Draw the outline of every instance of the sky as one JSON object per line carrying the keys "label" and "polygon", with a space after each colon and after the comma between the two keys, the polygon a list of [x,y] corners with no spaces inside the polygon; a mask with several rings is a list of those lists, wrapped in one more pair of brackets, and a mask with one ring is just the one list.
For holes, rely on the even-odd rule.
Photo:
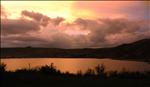
{"label": "sky", "polygon": [[150,1],[1,1],[1,47],[25,47],[29,46],[36,47],[61,48],[100,48],[117,46],[122,44],[131,43],[141,39],[150,38]]}

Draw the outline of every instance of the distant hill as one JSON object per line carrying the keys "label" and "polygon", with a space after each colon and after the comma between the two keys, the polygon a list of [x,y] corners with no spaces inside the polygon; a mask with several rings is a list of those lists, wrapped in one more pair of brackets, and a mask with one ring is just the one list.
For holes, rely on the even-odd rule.
{"label": "distant hill", "polygon": [[113,51],[113,55],[114,54],[119,57],[132,58],[137,58],[150,59],[150,39],[142,39],[144,40],[137,41],[133,43],[128,44],[124,44],[110,49],[114,50]]}
{"label": "distant hill", "polygon": [[128,44],[124,44],[116,47],[110,48],[99,48],[95,49],[91,48],[79,49],[66,49],[48,48],[34,48],[30,47],[22,48],[1,48],[1,58],[50,58],[48,57],[57,58],[75,58],[108,58],[125,59],[123,58],[130,59],[144,59],[149,60],[150,58],[150,39],[145,39],[132,43]]}

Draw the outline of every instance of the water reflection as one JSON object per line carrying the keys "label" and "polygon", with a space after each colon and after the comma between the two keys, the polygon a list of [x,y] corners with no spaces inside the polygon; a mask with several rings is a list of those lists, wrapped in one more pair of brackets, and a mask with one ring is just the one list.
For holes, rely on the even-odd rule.
{"label": "water reflection", "polygon": [[115,70],[120,71],[124,68],[129,71],[139,71],[141,72],[150,70],[150,64],[142,62],[128,61],[115,60],[109,59],[94,59],[90,58],[86,59],[81,58],[75,59],[77,58],[37,58],[39,59],[32,58],[18,59],[20,58],[16,59],[1,59],[1,62],[5,62],[3,63],[7,64],[7,70],[9,70],[13,71],[17,69],[25,68],[29,68],[29,64],[31,68],[32,67],[38,67],[44,65],[51,65],[49,64],[54,63],[55,66],[63,72],[69,71],[71,73],[75,73],[79,70],[83,71],[84,72],[89,68],[93,68],[99,64],[104,64],[106,68],[106,71],[111,71]]}

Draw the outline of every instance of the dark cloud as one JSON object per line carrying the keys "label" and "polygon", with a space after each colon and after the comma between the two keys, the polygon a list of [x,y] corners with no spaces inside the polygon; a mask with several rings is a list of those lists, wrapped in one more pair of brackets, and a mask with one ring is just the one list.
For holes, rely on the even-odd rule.
{"label": "dark cloud", "polygon": [[21,34],[19,35],[13,35],[5,36],[1,36],[2,43],[1,44],[2,47],[25,47],[29,46],[36,47],[44,47],[59,48],[67,48],[67,47],[71,48],[71,46],[70,42],[67,41],[70,41],[66,35],[64,35],[60,34],[56,36],[49,37],[47,38],[52,38],[52,40],[45,39],[40,37],[33,36],[30,34]]}
{"label": "dark cloud", "polygon": [[23,11],[22,12],[22,16],[28,17],[38,22],[43,26],[47,26],[49,23],[53,23],[52,24],[57,26],[58,25],[63,21],[64,21],[64,18],[59,17],[55,18],[51,18],[47,16],[40,13],[34,12],[32,10],[32,12],[25,10]]}
{"label": "dark cloud", "polygon": [[44,47],[46,44],[46,47],[48,42],[46,40],[36,37],[32,36],[28,34],[24,34],[22,35],[13,35],[1,37],[2,42],[1,45],[1,46],[6,47],[25,47],[29,46],[38,47]]}
{"label": "dark cloud", "polygon": [[66,19],[59,17],[56,18],[52,19],[51,18],[51,22],[56,26],[58,25]]}
{"label": "dark cloud", "polygon": [[50,19],[49,17],[44,15],[40,13],[32,12],[34,11],[30,12],[26,10],[24,10],[23,12],[22,10],[22,14],[21,12],[22,16],[23,16],[31,18],[36,21],[41,23],[41,25],[45,26],[49,23]]}
{"label": "dark cloud", "polygon": [[85,47],[83,48],[90,47],[107,47],[116,46],[121,44],[134,42],[134,41],[146,38],[150,38],[150,27],[148,27],[148,21],[146,20],[137,20],[119,19],[100,19],[94,20],[78,18],[72,24],[68,24],[68,25],[64,27],[69,28],[75,30],[76,30],[77,27],[81,32],[86,30],[90,32],[86,35],[77,35],[79,36],[75,38],[71,37],[74,41],[72,42],[76,43],[73,45],[76,47]]}
{"label": "dark cloud", "polygon": [[16,19],[12,20],[14,19],[3,19],[1,22],[1,29],[2,35],[18,34],[22,34],[30,32],[35,32],[39,30],[40,30],[40,28],[39,24],[33,21],[31,21],[24,19],[20,19],[14,20]]}
{"label": "dark cloud", "polygon": [[[7,46],[11,47],[15,46],[14,47],[18,46],[16,47],[22,46],[20,47],[28,46],[43,47],[65,47],[69,46],[68,40],[65,35],[59,34],[62,36],[57,35],[52,37],[42,38],[43,37],[39,34],[41,29],[44,29],[49,24],[52,26],[48,28],[55,27],[65,20],[64,19],[60,17],[54,18],[52,19],[47,16],[44,15],[40,13],[30,12],[26,11],[22,11],[22,15],[21,19],[1,19],[1,36],[2,46],[7,47]],[[25,16],[30,18],[33,20],[30,20],[23,17]],[[51,42],[48,38],[51,38],[52,40]],[[64,43],[60,45],[59,43]],[[57,31],[56,33],[58,33]],[[43,28],[42,27],[43,25]],[[37,38],[38,37],[40,38]]]}
{"label": "dark cloud", "polygon": [[[95,20],[79,18],[74,21],[74,22],[70,23],[66,23],[62,22],[66,19],[59,17],[55,18],[51,18],[40,13],[26,11],[22,11],[22,14],[23,18],[21,19],[2,19],[1,25],[1,30],[2,46],[5,47],[9,46],[14,47],[23,46],[45,47],[60,48],[78,48],[109,47],[119,45],[121,44],[133,42],[140,39],[146,38],[150,38],[150,29],[149,24],[147,20],[138,20],[118,19],[99,19]],[[28,17],[32,19],[33,20],[30,20],[23,17]],[[84,33],[86,34],[82,33],[81,32],[86,32]]]}
{"label": "dark cloud", "polygon": [[88,43],[90,47],[103,47],[119,45],[120,44],[133,42],[139,39],[148,38],[150,38],[150,27],[149,29],[147,21],[133,21],[125,19],[105,19],[93,20],[89,20],[79,19],[77,20],[79,24],[80,25],[84,26],[84,29],[86,29],[90,30],[90,34],[87,36],[89,40],[87,41],[90,41],[86,43]]}
{"label": "dark cloud", "polygon": [[59,33],[51,37],[52,39],[53,40],[49,41],[48,47],[57,48],[72,48],[73,45],[72,40],[69,36],[61,33]]}

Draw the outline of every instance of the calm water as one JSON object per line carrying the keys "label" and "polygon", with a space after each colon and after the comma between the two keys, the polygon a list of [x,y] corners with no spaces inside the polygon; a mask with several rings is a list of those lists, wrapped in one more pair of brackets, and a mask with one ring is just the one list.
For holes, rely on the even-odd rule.
{"label": "calm water", "polygon": [[141,72],[150,70],[150,64],[143,62],[127,61],[118,60],[106,59],[94,59],[90,58],[86,59],[81,58],[75,59],[77,58],[40,58],[34,59],[36,58],[29,58],[21,59],[17,58],[19,59],[1,59],[1,62],[5,63],[6,65],[7,63],[7,70],[9,70],[13,71],[17,69],[25,68],[29,68],[29,63],[31,68],[36,67],[37,67],[48,64],[54,63],[55,66],[63,72],[69,71],[71,73],[75,73],[80,70],[84,72],[89,68],[93,68],[99,64],[104,64],[106,68],[106,71],[112,71],[116,70],[119,71],[123,70],[124,67],[127,70],[132,72],[133,71],[139,71]]}

